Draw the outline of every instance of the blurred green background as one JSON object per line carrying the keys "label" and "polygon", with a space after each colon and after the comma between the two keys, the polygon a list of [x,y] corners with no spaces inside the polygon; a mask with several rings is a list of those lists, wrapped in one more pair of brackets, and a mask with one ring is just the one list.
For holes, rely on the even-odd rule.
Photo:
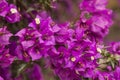
{"label": "blurred green background", "polygon": [[113,10],[113,24],[111,28],[110,27],[110,31],[108,35],[109,36],[106,36],[105,40],[108,41],[120,41],[120,0],[108,0],[109,2],[109,3],[107,7]]}

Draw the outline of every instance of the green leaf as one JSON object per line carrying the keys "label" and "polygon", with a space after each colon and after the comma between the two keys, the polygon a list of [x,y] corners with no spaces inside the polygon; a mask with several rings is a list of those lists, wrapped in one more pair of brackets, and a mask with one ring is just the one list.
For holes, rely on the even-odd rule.
{"label": "green leaf", "polygon": [[24,61],[20,61],[16,60],[18,61],[14,61],[11,68],[12,72],[12,76],[13,78],[17,77],[22,73],[25,71],[28,66],[28,63],[22,62]]}
{"label": "green leaf", "polygon": [[111,61],[110,63],[113,69],[115,68],[115,64],[114,61]]}
{"label": "green leaf", "polygon": [[26,10],[27,13],[32,11],[36,9],[30,7],[31,8],[28,8],[27,12]]}

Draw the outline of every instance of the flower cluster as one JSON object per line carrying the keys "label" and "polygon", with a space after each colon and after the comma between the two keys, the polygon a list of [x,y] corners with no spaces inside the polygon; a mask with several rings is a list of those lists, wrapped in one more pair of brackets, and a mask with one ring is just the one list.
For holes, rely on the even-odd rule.
{"label": "flower cluster", "polygon": [[5,0],[0,0],[0,16],[4,17],[8,22],[13,23],[20,21],[20,14],[17,9],[17,7],[13,4],[7,4],[9,3]]}
{"label": "flower cluster", "polygon": [[12,35],[13,34],[6,30],[7,27],[2,27],[4,28],[0,28],[0,43],[1,41],[0,46],[0,65],[3,66],[9,66],[9,64],[11,64],[14,59],[14,58],[9,52],[9,50],[7,46],[10,44],[9,41],[9,39]]}
{"label": "flower cluster", "polygon": [[[103,37],[107,34],[108,34],[108,32],[109,28],[112,23],[110,16],[111,16],[112,11],[108,9],[106,9],[106,6],[107,0],[102,0],[104,1],[100,0],[83,0],[83,1],[80,5],[80,10],[82,10],[84,14],[86,11],[88,15],[89,13],[91,22],[90,27],[91,25],[90,29],[93,33],[94,34],[96,35],[94,36]],[[89,6],[86,6],[87,5]]]}
{"label": "flower cluster", "polygon": [[[29,80],[43,80],[43,77],[41,73],[41,70],[38,64],[34,63],[37,61],[44,58],[47,62],[47,66],[50,66],[58,76],[59,76],[60,80],[84,80],[88,79],[93,80],[119,80],[120,78],[120,70],[119,66],[120,54],[120,42],[116,43],[112,43],[107,49],[103,46],[103,38],[108,34],[110,26],[111,26],[112,22],[111,17],[112,11],[106,8],[107,0],[83,0],[80,4],[79,8],[80,8],[81,13],[80,14],[80,18],[76,21],[74,23],[68,22],[61,24],[57,24],[50,16],[46,17],[43,17],[39,15],[40,13],[35,12],[35,14],[37,13],[36,17],[34,19],[28,20],[29,24],[24,28],[23,28],[16,33],[14,34],[10,33],[6,26],[0,28],[0,70],[2,73],[0,72],[0,80],[23,80],[24,74],[20,74],[20,72],[24,70],[26,75],[27,75]],[[20,14],[17,9],[17,7],[13,4],[9,4],[4,0],[0,0],[0,16],[4,17],[9,23],[14,23],[20,21]],[[18,61],[17,65],[18,63],[19,65],[19,61],[23,61],[21,65],[19,66],[23,66],[18,70],[17,77],[14,77],[10,71],[10,68],[14,66],[15,61]],[[106,65],[103,64],[108,64]]]}

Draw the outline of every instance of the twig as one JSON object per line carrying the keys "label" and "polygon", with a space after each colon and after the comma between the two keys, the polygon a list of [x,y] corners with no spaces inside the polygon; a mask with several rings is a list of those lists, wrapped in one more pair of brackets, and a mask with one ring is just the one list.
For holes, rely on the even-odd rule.
{"label": "twig", "polygon": [[[19,4],[21,4],[26,11],[27,11],[28,7],[20,0],[18,0]],[[33,13],[29,12],[28,13],[34,20],[35,17]]]}

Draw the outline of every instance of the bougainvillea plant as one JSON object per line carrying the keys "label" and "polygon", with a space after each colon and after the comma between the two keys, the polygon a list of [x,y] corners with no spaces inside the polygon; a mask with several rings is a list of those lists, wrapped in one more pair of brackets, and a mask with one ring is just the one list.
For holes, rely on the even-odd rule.
{"label": "bougainvillea plant", "polygon": [[[45,76],[44,69],[48,68],[52,70],[55,76],[55,80],[120,80],[120,42],[113,42],[106,46],[104,45],[103,40],[105,36],[109,33],[109,29],[113,23],[112,18],[112,10],[106,8],[108,1],[106,0],[75,0],[75,2],[80,4],[76,5],[79,9],[77,16],[72,7],[72,0],[0,0],[0,80],[44,80]],[[63,21],[61,22],[59,19],[60,13],[59,9],[62,8],[59,3],[67,7],[65,12],[71,16],[67,16],[75,19]],[[53,80],[48,77],[47,80]],[[65,16],[64,14],[61,15]]]}

